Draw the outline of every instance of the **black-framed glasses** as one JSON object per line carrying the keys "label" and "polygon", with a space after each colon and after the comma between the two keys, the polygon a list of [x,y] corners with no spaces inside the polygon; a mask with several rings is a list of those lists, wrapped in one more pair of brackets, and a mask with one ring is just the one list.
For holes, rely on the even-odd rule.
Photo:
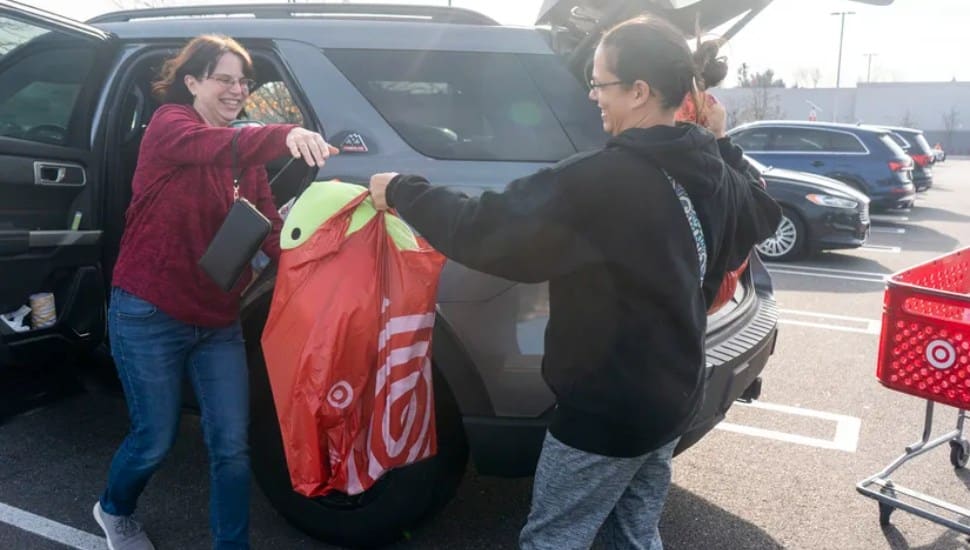
{"label": "black-framed glasses", "polygon": [[590,90],[595,90],[601,88],[615,85],[626,84],[626,82],[622,80],[610,81],[612,82],[599,83],[592,79],[590,79],[587,83]]}
{"label": "black-framed glasses", "polygon": [[207,78],[215,81],[221,85],[225,89],[230,89],[237,83],[239,84],[243,92],[247,93],[254,89],[256,82],[255,80],[248,78],[241,78],[237,79],[231,76],[223,74],[215,74],[207,76]]}

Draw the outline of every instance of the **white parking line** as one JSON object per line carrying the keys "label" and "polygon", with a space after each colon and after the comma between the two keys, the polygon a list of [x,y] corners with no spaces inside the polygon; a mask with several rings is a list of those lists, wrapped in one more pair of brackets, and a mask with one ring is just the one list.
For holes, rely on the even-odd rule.
{"label": "white parking line", "polygon": [[77,550],[103,550],[107,547],[105,539],[26,511],[4,504],[0,502],[0,522],[4,523],[53,541],[60,543]]}
{"label": "white parking line", "polygon": [[854,417],[802,408],[755,401],[749,404],[736,402],[735,406],[748,407],[836,422],[835,434],[832,440],[818,438],[743,425],[726,422],[719,423],[715,428],[730,432],[820,448],[838,450],[853,453],[857,450],[859,433],[861,428],[861,419]]}
{"label": "white parking line", "polygon": [[[880,334],[882,321],[873,319],[795,310],[785,309],[779,309],[782,315],[779,319],[779,323],[853,333],[876,335]],[[809,321],[792,319],[791,317],[807,317],[811,319],[817,319],[817,321]]]}
{"label": "white parking line", "polygon": [[802,266],[795,266],[782,268],[774,267],[780,264],[772,264],[768,271],[773,274],[780,274],[824,278],[874,283],[881,285],[887,280],[888,276],[880,273],[864,272],[804,267]]}
{"label": "white parking line", "polygon": [[876,214],[872,214],[869,218],[873,221],[886,222],[905,222],[909,221],[909,217],[905,216],[883,215]]}
{"label": "white parking line", "polygon": [[901,253],[901,248],[897,246],[888,246],[872,245],[868,244],[860,247],[860,249],[865,250],[876,252],[888,253],[897,254]]}
{"label": "white parking line", "polygon": [[890,227],[871,227],[870,231],[874,233],[899,234],[906,234],[906,228]]}

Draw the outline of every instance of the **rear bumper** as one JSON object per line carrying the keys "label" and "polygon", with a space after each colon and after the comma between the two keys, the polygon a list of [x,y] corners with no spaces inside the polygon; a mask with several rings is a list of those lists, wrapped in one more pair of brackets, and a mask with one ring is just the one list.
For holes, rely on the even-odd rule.
{"label": "rear bumper", "polygon": [[914,175],[913,180],[914,185],[917,191],[925,191],[933,186],[933,176],[931,175],[918,176]]}
{"label": "rear bumper", "polygon": [[[707,348],[707,384],[704,402],[691,427],[682,437],[676,452],[682,452],[698,441],[723,419],[727,410],[760,375],[774,349],[777,332],[778,308],[770,293],[758,293],[757,307],[736,323],[724,328],[721,332],[731,332],[730,336]],[[538,418],[514,418],[467,416],[463,419],[465,432],[477,471],[483,475],[510,477],[530,476],[534,473],[545,433],[552,413],[551,409]]]}

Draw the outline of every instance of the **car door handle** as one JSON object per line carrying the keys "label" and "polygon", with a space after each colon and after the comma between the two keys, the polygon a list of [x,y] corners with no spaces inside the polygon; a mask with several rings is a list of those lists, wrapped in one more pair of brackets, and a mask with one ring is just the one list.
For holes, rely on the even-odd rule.
{"label": "car door handle", "polygon": [[86,174],[83,166],[78,164],[70,163],[39,161],[34,161],[34,184],[48,186],[83,186],[86,182]]}
{"label": "car door handle", "polygon": [[823,161],[818,160],[811,162],[811,164],[812,166],[817,168],[818,167],[824,166],[825,164]]}

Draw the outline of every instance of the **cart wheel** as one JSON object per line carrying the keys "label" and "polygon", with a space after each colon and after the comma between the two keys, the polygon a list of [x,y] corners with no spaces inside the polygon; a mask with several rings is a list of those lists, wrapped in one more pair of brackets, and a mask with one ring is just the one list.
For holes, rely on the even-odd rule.
{"label": "cart wheel", "polygon": [[967,464],[970,457],[970,443],[965,439],[954,439],[949,442],[951,447],[950,458],[951,464],[956,468],[964,468]]}
{"label": "cart wheel", "polygon": [[891,514],[894,510],[894,507],[884,503],[879,502],[879,520],[880,526],[886,527],[891,524],[890,519]]}

